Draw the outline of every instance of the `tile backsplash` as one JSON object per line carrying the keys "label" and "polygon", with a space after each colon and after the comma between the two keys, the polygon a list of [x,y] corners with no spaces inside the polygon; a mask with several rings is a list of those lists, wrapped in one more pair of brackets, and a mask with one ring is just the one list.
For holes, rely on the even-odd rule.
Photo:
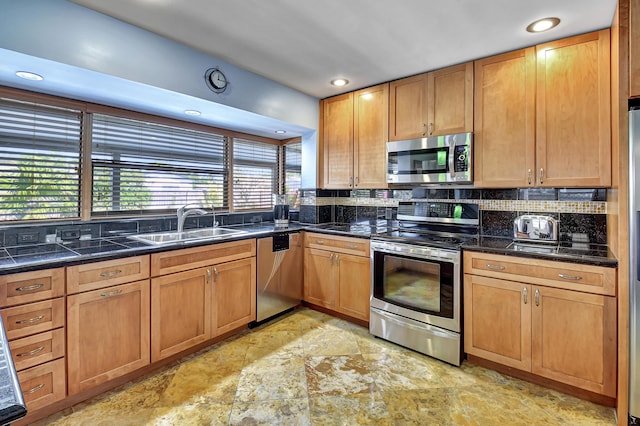
{"label": "tile backsplash", "polygon": [[313,224],[331,222],[349,223],[359,221],[374,221],[386,219],[396,219],[399,201],[424,199],[441,202],[465,202],[478,204],[480,212],[480,234],[490,236],[513,237],[513,222],[516,217],[523,214],[541,214],[550,215],[558,219],[559,237],[562,241],[587,241],[598,244],[606,244],[607,229],[606,224],[606,189],[577,189],[535,188],[513,189],[481,189],[415,188],[410,190],[302,190],[302,200],[300,210],[300,222]]}

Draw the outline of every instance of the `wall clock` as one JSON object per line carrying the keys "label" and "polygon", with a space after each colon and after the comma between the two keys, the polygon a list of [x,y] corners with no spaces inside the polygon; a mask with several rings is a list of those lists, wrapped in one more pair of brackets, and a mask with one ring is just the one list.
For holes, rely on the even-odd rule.
{"label": "wall clock", "polygon": [[220,93],[224,92],[228,88],[229,83],[225,75],[220,69],[216,67],[207,70],[205,74],[205,80],[207,85],[213,92]]}

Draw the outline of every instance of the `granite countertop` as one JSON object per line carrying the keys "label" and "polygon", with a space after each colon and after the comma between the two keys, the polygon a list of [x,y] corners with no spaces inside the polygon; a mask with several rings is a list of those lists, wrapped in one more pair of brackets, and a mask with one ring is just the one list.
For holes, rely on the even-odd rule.
{"label": "granite countertop", "polygon": [[[38,269],[51,268],[126,257],[251,238],[269,237],[275,233],[309,231],[367,239],[388,230],[386,220],[375,224],[364,222],[348,224],[340,223],[308,224],[290,223],[288,227],[275,227],[273,223],[264,223],[237,225],[224,227],[245,231],[245,233],[219,239],[211,239],[189,240],[157,245],[152,245],[130,238],[132,235],[117,235],[93,239],[41,244],[30,244],[7,247],[0,247],[0,275]],[[511,238],[488,237],[480,236],[463,244],[462,249],[492,253],[596,265],[611,267],[617,267],[617,260],[606,246],[583,243],[561,243],[553,246],[525,244],[515,244]]]}
{"label": "granite countertop", "polygon": [[579,242],[560,242],[555,244],[541,243],[535,243],[515,241],[510,238],[480,236],[466,242],[462,245],[463,250],[467,250],[498,254],[558,261],[562,261],[608,267],[617,267],[619,262],[606,245],[602,245]]}

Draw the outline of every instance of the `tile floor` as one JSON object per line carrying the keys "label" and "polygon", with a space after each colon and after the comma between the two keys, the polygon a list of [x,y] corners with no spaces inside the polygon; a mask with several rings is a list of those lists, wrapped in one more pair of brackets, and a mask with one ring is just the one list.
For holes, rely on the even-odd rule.
{"label": "tile floor", "polygon": [[615,425],[615,410],[581,400],[466,363],[458,368],[370,336],[366,328],[308,309],[301,309],[280,320],[243,333],[186,359],[179,364],[157,374],[68,409],[35,424],[72,425],[358,425]]}

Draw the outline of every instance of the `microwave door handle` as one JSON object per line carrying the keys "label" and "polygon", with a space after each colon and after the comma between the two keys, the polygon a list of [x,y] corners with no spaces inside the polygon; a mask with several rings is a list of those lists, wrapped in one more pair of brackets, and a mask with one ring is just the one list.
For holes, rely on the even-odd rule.
{"label": "microwave door handle", "polygon": [[455,177],[456,172],[455,169],[455,143],[453,139],[451,141],[449,152],[448,161],[449,169],[449,173],[451,177]]}

